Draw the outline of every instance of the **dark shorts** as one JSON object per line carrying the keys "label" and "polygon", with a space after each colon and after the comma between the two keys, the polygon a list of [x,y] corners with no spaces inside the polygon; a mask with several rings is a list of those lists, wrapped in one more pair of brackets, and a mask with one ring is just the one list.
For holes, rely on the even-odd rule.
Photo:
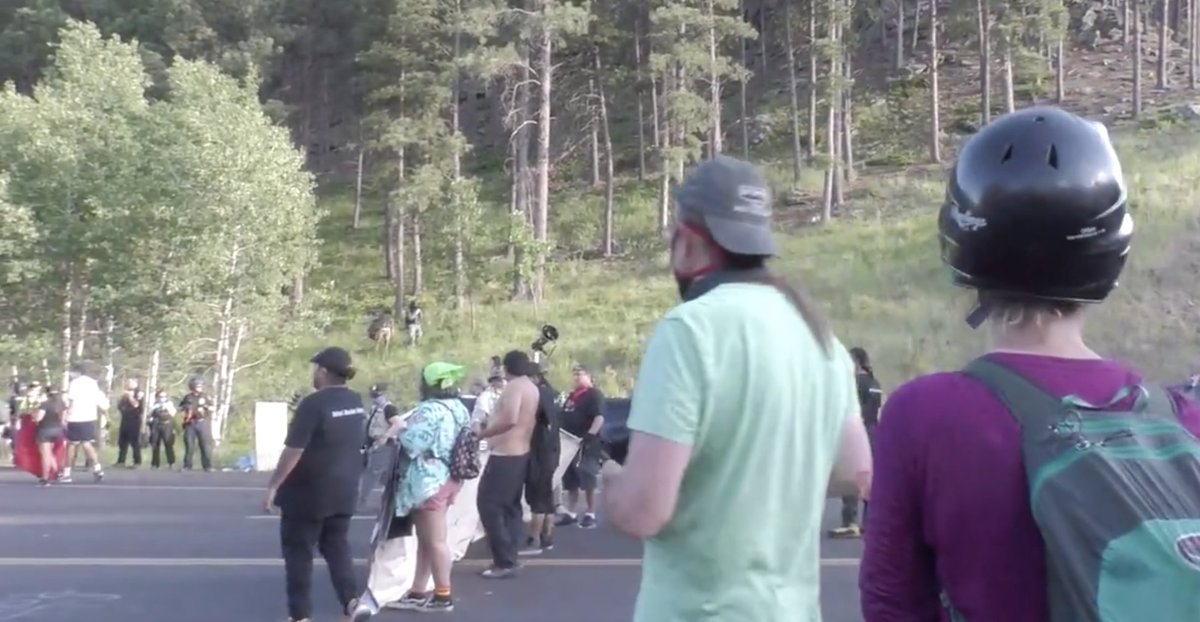
{"label": "dark shorts", "polygon": [[562,483],[563,489],[569,491],[576,491],[578,490],[591,491],[596,489],[598,478],[585,470],[578,468],[577,461],[572,461],[563,474]]}
{"label": "dark shorts", "polygon": [[524,495],[526,503],[530,506],[530,511],[535,514],[555,514],[556,507],[553,489],[553,470],[543,475],[530,472],[525,482]]}
{"label": "dark shorts", "polygon": [[63,435],[63,427],[55,425],[57,426],[38,427],[36,431],[36,439],[38,443],[45,443],[52,444],[57,442]]}
{"label": "dark shorts", "polygon": [[72,443],[93,442],[97,439],[97,423],[93,421],[85,422],[68,422],[66,430],[67,440]]}

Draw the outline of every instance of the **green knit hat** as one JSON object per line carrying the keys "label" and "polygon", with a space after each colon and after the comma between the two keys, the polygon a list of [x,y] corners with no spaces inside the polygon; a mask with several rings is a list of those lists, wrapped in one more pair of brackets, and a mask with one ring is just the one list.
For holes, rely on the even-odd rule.
{"label": "green knit hat", "polygon": [[467,376],[463,366],[447,362],[434,362],[427,365],[423,371],[423,379],[428,386],[434,388],[447,389],[453,386]]}

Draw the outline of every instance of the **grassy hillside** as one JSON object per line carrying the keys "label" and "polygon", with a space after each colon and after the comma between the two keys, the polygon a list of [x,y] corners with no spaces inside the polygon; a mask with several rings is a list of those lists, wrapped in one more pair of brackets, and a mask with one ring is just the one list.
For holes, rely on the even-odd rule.
{"label": "grassy hillside", "polygon": [[[656,321],[677,299],[661,252],[655,260],[560,261],[553,264],[546,301],[538,306],[517,302],[478,305],[465,312],[452,312],[432,301],[427,311],[426,340],[418,350],[394,344],[390,353],[375,352],[364,334],[367,310],[385,304],[391,294],[381,272],[377,222],[368,221],[357,231],[348,230],[350,203],[344,195],[327,196],[326,244],[321,253],[324,266],[315,283],[332,283],[334,295],[324,302],[332,316],[341,318],[330,334],[302,343],[290,363],[302,377],[302,357],[324,343],[342,343],[355,351],[363,369],[361,381],[388,380],[410,395],[419,363],[438,358],[467,363],[482,374],[489,356],[513,347],[527,347],[542,322],[554,323],[563,335],[552,361],[555,380],[565,381],[571,361],[583,361],[603,371],[601,381],[609,392],[624,392],[632,386],[643,342]],[[823,228],[793,229],[781,234],[783,251],[775,268],[812,292],[823,302],[844,341],[865,346],[874,354],[885,383],[893,385],[913,375],[936,368],[957,365],[979,348],[982,337],[967,330],[961,318],[971,299],[949,285],[938,259],[933,223],[943,187],[941,170],[915,169],[865,180],[851,208],[855,216]],[[1196,355],[1188,354],[1198,340],[1190,322],[1198,318],[1189,294],[1200,251],[1194,237],[1196,179],[1200,174],[1200,136],[1178,132],[1119,136],[1138,226],[1132,265],[1113,301],[1095,314],[1094,335],[1101,348],[1146,366],[1157,375],[1180,375]]]}

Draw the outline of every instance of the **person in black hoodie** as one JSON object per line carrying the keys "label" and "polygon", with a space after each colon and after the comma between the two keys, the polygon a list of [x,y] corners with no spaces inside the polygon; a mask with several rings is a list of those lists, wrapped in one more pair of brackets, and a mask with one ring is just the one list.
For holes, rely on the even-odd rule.
{"label": "person in black hoodie", "polygon": [[[852,347],[849,352],[855,364],[855,368],[860,409],[870,444],[874,446],[874,432],[879,420],[879,412],[881,408],[883,392],[879,383],[875,377],[868,353],[862,347]],[[842,526],[830,531],[830,536],[836,538],[853,538],[860,537],[866,523],[868,502],[862,501],[862,521],[860,525],[858,507],[861,499],[856,495],[842,497]]]}
{"label": "person in black hoodie", "polygon": [[530,459],[525,488],[525,499],[531,510],[530,534],[520,555],[537,555],[553,548],[553,534],[555,507],[554,488],[554,477],[561,456],[560,413],[557,403],[557,392],[547,380],[543,371],[537,375],[536,382],[539,392],[539,401],[531,443]]}

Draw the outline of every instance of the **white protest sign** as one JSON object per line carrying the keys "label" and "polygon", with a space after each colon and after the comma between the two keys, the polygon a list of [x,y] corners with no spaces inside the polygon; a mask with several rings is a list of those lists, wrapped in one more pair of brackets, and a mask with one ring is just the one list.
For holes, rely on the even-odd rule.
{"label": "white protest sign", "polygon": [[254,416],[255,468],[259,471],[269,471],[274,470],[282,453],[287,432],[289,411],[287,402],[256,402]]}

